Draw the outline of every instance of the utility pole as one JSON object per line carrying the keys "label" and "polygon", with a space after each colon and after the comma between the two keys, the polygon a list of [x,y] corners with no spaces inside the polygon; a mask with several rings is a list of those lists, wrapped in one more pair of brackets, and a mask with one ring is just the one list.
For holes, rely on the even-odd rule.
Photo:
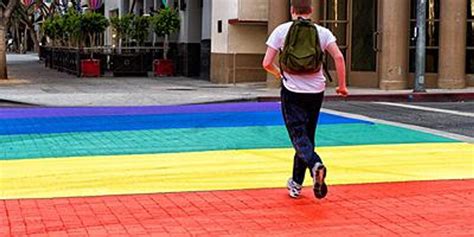
{"label": "utility pole", "polygon": [[415,81],[414,92],[426,92],[425,87],[425,75],[426,53],[426,14],[427,0],[417,0],[417,20],[416,27],[415,36],[417,40],[416,45],[416,66]]}

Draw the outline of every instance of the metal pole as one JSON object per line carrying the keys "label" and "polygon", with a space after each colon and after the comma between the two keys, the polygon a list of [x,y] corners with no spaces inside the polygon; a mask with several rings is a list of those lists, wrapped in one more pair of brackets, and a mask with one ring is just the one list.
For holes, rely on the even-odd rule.
{"label": "metal pole", "polygon": [[416,49],[416,64],[415,83],[414,92],[426,92],[425,87],[425,74],[426,52],[426,12],[427,0],[417,0],[417,20],[416,33],[415,37],[417,38]]}

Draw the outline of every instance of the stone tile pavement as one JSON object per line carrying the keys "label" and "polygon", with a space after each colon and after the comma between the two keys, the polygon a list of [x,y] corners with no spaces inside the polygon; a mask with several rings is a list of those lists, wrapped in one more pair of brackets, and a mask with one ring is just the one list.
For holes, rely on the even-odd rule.
{"label": "stone tile pavement", "polygon": [[320,201],[314,199],[309,189],[303,191],[303,197],[297,200],[288,198],[285,189],[269,189],[234,191],[175,193],[164,194],[52,199],[17,200],[0,200],[0,236],[193,236],[369,236],[474,236],[474,229],[471,221],[474,200],[473,191],[474,180],[463,181],[441,181],[333,186],[327,199]]}
{"label": "stone tile pavement", "polygon": [[[259,99],[266,100],[277,100],[279,95],[279,90],[274,88],[267,88],[266,83],[214,84],[207,81],[194,78],[175,77],[161,78],[156,77],[140,78],[127,77],[119,78],[110,77],[94,78],[81,78],[46,68],[38,61],[38,57],[34,54],[18,55],[7,55],[10,79],[6,81],[0,81],[0,101],[51,106],[129,106],[152,105],[189,104],[217,102],[255,100]],[[353,98],[362,98],[370,99],[395,95],[408,95],[412,90],[385,91],[377,89],[349,88]],[[453,93],[474,96],[474,88],[467,88],[458,90],[428,90],[430,94],[449,94]],[[334,88],[329,88],[326,92],[327,97],[335,96]]]}

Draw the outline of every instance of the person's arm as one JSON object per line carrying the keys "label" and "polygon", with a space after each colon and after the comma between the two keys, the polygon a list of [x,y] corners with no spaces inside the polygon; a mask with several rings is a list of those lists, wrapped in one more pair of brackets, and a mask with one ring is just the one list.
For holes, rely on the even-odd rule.
{"label": "person's arm", "polygon": [[262,64],[263,68],[269,73],[273,75],[277,80],[281,79],[282,76],[278,67],[273,64],[275,63],[273,63],[278,53],[279,52],[275,49],[271,47],[268,47],[263,61]]}
{"label": "person's arm", "polygon": [[341,96],[346,97],[349,93],[346,86],[346,72],[345,61],[344,57],[336,43],[335,42],[330,44],[326,50],[333,59],[335,63],[336,67],[338,82],[338,86],[336,89],[336,93]]}

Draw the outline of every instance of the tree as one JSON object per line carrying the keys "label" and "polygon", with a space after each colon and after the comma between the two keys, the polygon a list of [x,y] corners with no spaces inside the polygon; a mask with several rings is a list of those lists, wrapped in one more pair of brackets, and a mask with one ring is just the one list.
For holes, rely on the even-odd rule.
{"label": "tree", "polygon": [[167,60],[167,56],[169,48],[169,35],[178,31],[180,26],[180,18],[178,12],[175,10],[168,8],[161,9],[157,14],[153,15],[151,20],[152,24],[153,30],[157,36],[162,37],[164,36],[164,47],[163,58]]}
{"label": "tree", "polygon": [[114,29],[116,33],[119,40],[118,44],[119,48],[122,46],[128,46],[128,44],[131,38],[132,30],[133,30],[131,26],[134,18],[135,16],[132,14],[128,14],[121,17],[112,17],[110,20],[111,25]]}
{"label": "tree", "polygon": [[10,18],[13,12],[18,4],[19,0],[3,0],[1,1],[0,12],[0,79],[8,79],[6,59],[6,41],[5,43],[7,25]]}

